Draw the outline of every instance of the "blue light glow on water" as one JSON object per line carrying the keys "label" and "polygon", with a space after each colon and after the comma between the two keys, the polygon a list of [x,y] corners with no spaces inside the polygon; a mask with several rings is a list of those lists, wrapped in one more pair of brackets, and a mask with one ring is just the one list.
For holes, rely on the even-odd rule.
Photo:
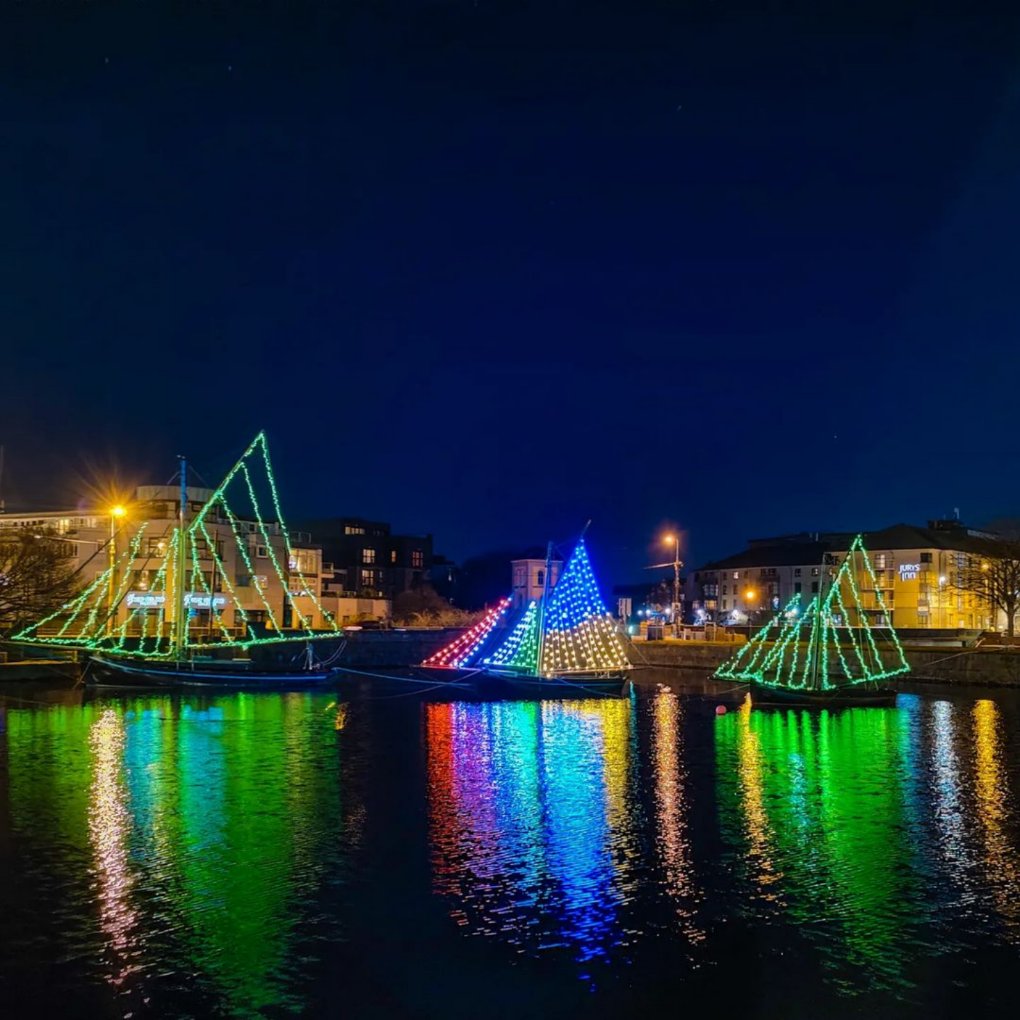
{"label": "blue light glow on water", "polygon": [[896,708],[813,713],[740,708],[717,718],[712,701],[651,688],[630,700],[470,703],[298,694],[101,698],[67,694],[50,706],[5,700],[0,715],[0,860],[9,879],[0,885],[0,975],[11,995],[31,996],[41,1014],[71,1000],[84,1012],[257,1015],[333,1013],[338,1004],[359,1015],[460,1017],[533,1015],[574,1012],[613,1015],[630,1008],[665,1015],[681,1000],[754,1015],[925,1014],[926,1003],[980,987],[985,1015],[1012,1007],[1011,965],[1020,955],[1020,863],[1017,802],[1020,761],[1020,697],[903,695]]}

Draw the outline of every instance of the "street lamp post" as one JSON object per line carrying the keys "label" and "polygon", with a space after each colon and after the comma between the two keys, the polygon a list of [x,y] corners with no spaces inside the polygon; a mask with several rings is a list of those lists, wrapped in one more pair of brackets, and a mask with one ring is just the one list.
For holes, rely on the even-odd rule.
{"label": "street lamp post", "polygon": [[751,612],[751,604],[753,599],[755,599],[757,594],[755,590],[749,588],[744,592],[745,604],[745,610],[747,618],[748,643],[751,639],[751,629],[752,625]]}
{"label": "street lamp post", "polygon": [[674,553],[673,568],[674,572],[673,587],[672,616],[674,637],[680,638],[680,617],[681,613],[680,600],[680,570],[683,565],[679,557],[679,536],[671,534],[665,537],[665,542],[674,546]]}
{"label": "street lamp post", "polygon": [[115,599],[115,593],[116,537],[117,521],[125,516],[126,510],[122,505],[116,505],[110,508],[110,531],[108,545],[108,613],[106,624],[106,632],[111,633],[113,626],[113,620],[116,608],[114,603]]}
{"label": "street lamp post", "polygon": [[664,543],[668,545],[672,544],[674,548],[674,559],[670,562],[653,564],[646,569],[660,569],[672,566],[674,575],[673,580],[672,615],[674,637],[680,637],[680,619],[682,615],[680,589],[680,570],[684,565],[679,556],[679,535],[668,534],[663,537]]}

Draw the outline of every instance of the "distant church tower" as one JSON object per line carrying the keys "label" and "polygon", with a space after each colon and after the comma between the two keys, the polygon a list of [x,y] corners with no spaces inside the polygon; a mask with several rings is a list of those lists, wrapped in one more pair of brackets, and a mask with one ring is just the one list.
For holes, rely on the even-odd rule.
{"label": "distant church tower", "polygon": [[[525,606],[531,601],[541,598],[545,587],[545,576],[546,562],[544,558],[511,560],[512,572],[512,591],[513,605],[515,609]],[[563,560],[553,560],[550,564],[550,575],[548,585],[550,592],[559,579],[563,565]]]}

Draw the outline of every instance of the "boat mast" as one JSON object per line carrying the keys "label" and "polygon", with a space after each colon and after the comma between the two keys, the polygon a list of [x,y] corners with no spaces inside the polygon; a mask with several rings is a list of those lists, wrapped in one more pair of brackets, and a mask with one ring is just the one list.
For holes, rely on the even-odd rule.
{"label": "boat mast", "polygon": [[[829,626],[827,620],[822,618],[821,614],[825,610],[826,582],[829,578],[828,571],[829,566],[828,561],[829,556],[828,552],[823,552],[820,571],[818,600],[816,614],[816,623],[821,621],[820,636],[823,643],[826,639]],[[814,647],[812,667],[812,689],[819,690],[822,685],[819,680],[819,668],[822,657],[816,641]]]}
{"label": "boat mast", "polygon": [[174,649],[176,661],[181,661],[184,657],[186,649],[187,633],[184,592],[186,572],[185,556],[187,492],[187,472],[186,457],[179,456],[180,470],[180,483],[175,594],[175,632]]}
{"label": "boat mast", "polygon": [[545,642],[544,624],[547,600],[549,589],[549,581],[553,552],[553,544],[551,540],[547,546],[547,551],[543,581],[543,591],[538,610],[538,643],[536,663],[536,673],[540,678],[543,674],[542,668]]}

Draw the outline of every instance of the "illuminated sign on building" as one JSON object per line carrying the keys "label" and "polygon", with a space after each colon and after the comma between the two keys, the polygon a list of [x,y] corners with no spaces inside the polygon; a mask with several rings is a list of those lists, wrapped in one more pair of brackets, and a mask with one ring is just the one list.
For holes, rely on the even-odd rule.
{"label": "illuminated sign on building", "polygon": [[188,608],[195,609],[209,609],[211,604],[218,611],[222,610],[227,604],[226,596],[222,594],[211,595],[203,593],[186,593],[184,597],[185,604]]}
{"label": "illuminated sign on building", "polygon": [[[165,593],[158,593],[133,591],[126,594],[125,603],[129,609],[160,609],[165,607],[166,601]],[[209,609],[211,598],[216,611],[222,611],[227,605],[227,597],[223,594],[217,594],[213,596],[203,593],[196,593],[190,592],[185,594],[184,601],[187,607],[193,609]]]}
{"label": "illuminated sign on building", "polygon": [[916,580],[920,571],[920,563],[914,563],[912,564],[900,564],[898,568],[900,581],[905,581]]}

